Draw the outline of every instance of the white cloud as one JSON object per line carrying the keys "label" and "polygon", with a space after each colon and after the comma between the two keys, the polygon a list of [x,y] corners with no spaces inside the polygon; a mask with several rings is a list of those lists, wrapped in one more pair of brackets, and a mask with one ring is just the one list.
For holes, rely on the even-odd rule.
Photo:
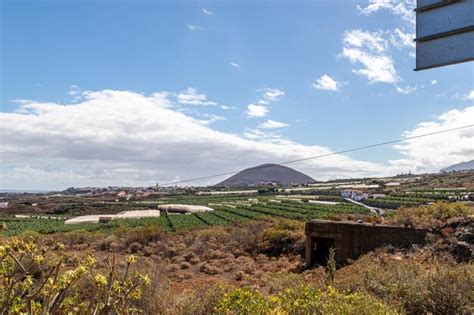
{"label": "white cloud", "polygon": [[353,30],[345,32],[343,39],[343,45],[349,47],[353,47],[361,49],[367,49],[376,53],[381,53],[385,52],[388,46],[388,42],[383,37],[383,32],[380,31],[374,32],[363,31],[359,29],[360,30]]}
{"label": "white cloud", "polygon": [[402,19],[409,23],[413,25],[415,24],[415,15],[414,11],[415,5],[415,0],[370,0],[368,5],[364,8],[358,5],[357,7],[362,14],[366,15],[370,15],[377,12],[382,9],[387,10],[393,14],[402,17]]}
{"label": "white cloud", "polygon": [[343,39],[343,49],[341,56],[345,57],[353,64],[359,63],[363,65],[363,68],[353,70],[353,72],[367,78],[370,83],[382,82],[385,83],[394,83],[401,80],[395,69],[393,61],[387,51],[388,41],[382,37],[382,32],[368,32],[360,30],[351,30],[345,32]]}
{"label": "white cloud", "polygon": [[319,78],[315,80],[312,84],[313,87],[317,89],[328,91],[340,91],[340,89],[344,83],[335,80],[328,75],[324,74]]}
{"label": "white cloud", "polygon": [[[17,103],[17,112],[0,112],[0,132],[2,139],[0,150],[0,187],[7,189],[61,189],[72,186],[97,186],[120,185],[146,186],[171,181],[177,178],[193,178],[252,166],[271,161],[276,163],[311,156],[332,153],[330,148],[313,145],[303,145],[282,137],[277,133],[256,130],[245,132],[244,137],[212,129],[201,120],[189,116],[175,110],[175,92],[160,92],[147,95],[125,91],[104,90],[83,92],[83,99],[78,103],[60,104],[23,100]],[[407,171],[418,172],[436,171],[451,164],[472,159],[474,155],[474,128],[460,131],[407,141],[394,147],[403,154],[404,158],[390,161],[389,165],[354,160],[344,155],[337,155],[290,165],[320,180],[332,178],[392,175]],[[474,106],[450,111],[440,115],[432,121],[420,123],[412,130],[405,132],[406,137],[471,124],[474,113]],[[188,184],[213,184],[224,178]],[[208,120],[220,119],[209,114]]]}
{"label": "white cloud", "polygon": [[396,82],[400,80],[394,67],[391,57],[387,56],[375,56],[363,51],[359,49],[345,48],[344,46],[343,51],[343,56],[349,59],[353,63],[361,62],[365,67],[360,69],[354,69],[353,72],[362,76],[365,76],[369,81],[371,83],[381,82],[386,83],[392,83]]}
{"label": "white cloud", "polygon": [[202,12],[207,15],[213,15],[213,12],[204,8],[203,10],[202,8]]}
{"label": "white cloud", "polygon": [[79,86],[75,85],[71,85],[67,93],[68,95],[72,96],[76,96],[81,93],[81,88],[80,90]]}
{"label": "white cloud", "polygon": [[360,62],[366,67],[358,70],[352,70],[356,73],[367,77],[370,83],[379,82],[393,83],[399,80],[399,78],[394,67],[391,57],[387,54],[387,50],[389,42],[383,37],[383,32],[368,32],[360,30],[353,30],[345,32],[343,40],[343,51],[342,56],[346,57],[353,63]]}
{"label": "white cloud", "polygon": [[71,85],[68,91],[67,90],[67,95],[71,96],[72,101],[75,102],[79,101],[82,97],[82,91],[80,87],[76,85]]}
{"label": "white cloud", "polygon": [[220,115],[210,114],[203,114],[202,116],[206,119],[199,120],[199,124],[200,123],[204,125],[209,125],[217,121],[221,121],[226,120],[226,117]]}
{"label": "white cloud", "polygon": [[198,93],[197,89],[189,87],[186,90],[182,91],[177,95],[177,99],[178,103],[182,104],[193,105],[217,105],[217,103],[212,101],[208,101],[207,99],[207,95],[202,93]]}
{"label": "white cloud", "polygon": [[248,118],[264,117],[269,111],[269,107],[270,103],[279,101],[281,97],[285,95],[285,92],[275,88],[266,88],[260,91],[264,91],[263,92],[260,98],[256,104],[248,104],[246,113]]}
{"label": "white cloud", "polygon": [[258,128],[267,129],[274,129],[286,127],[290,126],[286,123],[272,120],[268,119],[268,120],[259,124]]}
{"label": "white cloud", "polygon": [[430,84],[432,85],[436,85],[438,83],[437,80],[431,80]]}
{"label": "white cloud", "polygon": [[232,110],[236,108],[234,106],[224,105],[220,105],[220,108],[223,110]]}
{"label": "white cloud", "polygon": [[188,24],[187,26],[190,31],[198,31],[202,30],[202,27],[201,27],[197,25]]}
{"label": "white cloud", "polygon": [[462,97],[463,100],[474,100],[474,89],[470,91],[467,94]]}
{"label": "white cloud", "polygon": [[[84,99],[79,103],[64,104],[46,103],[26,100],[18,104],[22,112],[0,112],[0,132],[2,139],[0,150],[0,187],[12,189],[62,189],[70,186],[149,185],[171,181],[175,178],[193,178],[251,166],[270,161],[277,162],[332,152],[329,148],[303,145],[276,137],[272,140],[263,138],[253,140],[215,130],[196,119],[174,110],[174,98],[165,98],[172,92],[161,92],[149,95],[125,91],[104,90],[84,92]],[[327,158],[300,163],[293,166],[319,179],[362,176],[384,172],[385,168],[379,164],[354,160],[341,154]],[[215,183],[223,178],[218,178],[211,181],[203,181],[189,184]]]}
{"label": "white cloud", "polygon": [[390,42],[394,47],[401,48],[407,48],[405,47],[411,48],[413,52],[416,46],[414,41],[415,35],[415,33],[408,33],[404,31],[399,28],[395,28],[394,30],[389,30],[385,32],[389,37]]}
{"label": "white cloud", "polygon": [[263,90],[264,94],[263,92],[261,99],[259,100],[259,104],[269,104],[270,102],[274,102],[279,101],[280,98],[285,95],[285,92],[282,91],[278,89],[271,88],[267,88]]}
{"label": "white cloud", "polygon": [[239,64],[234,62],[230,62],[230,65],[235,68],[240,68],[240,65]]}
{"label": "white cloud", "polygon": [[[390,161],[391,167],[397,169],[416,173],[437,172],[441,169],[450,165],[474,159],[474,127],[453,132],[440,134],[432,136],[410,140],[395,146],[396,149],[406,157],[398,160]],[[474,105],[460,110],[455,109],[442,114],[432,121],[421,122],[412,130],[404,132],[403,136],[410,137],[454,128],[472,124],[472,117],[474,117]]]}
{"label": "white cloud", "polygon": [[268,129],[264,130],[258,129],[248,129],[244,132],[243,136],[248,139],[250,140],[263,142],[276,144],[281,145],[291,145],[292,142],[282,136],[279,132],[274,129]]}
{"label": "white cloud", "polygon": [[260,117],[264,117],[269,111],[267,107],[262,105],[250,104],[247,106],[247,110],[246,112],[247,116],[251,118]]}
{"label": "white cloud", "polygon": [[417,91],[418,87],[416,86],[410,87],[412,86],[401,87],[397,86],[396,89],[397,92],[403,94],[407,95]]}
{"label": "white cloud", "polygon": [[370,83],[380,82],[389,83],[393,83],[403,80],[396,71],[394,62],[391,53],[391,48],[406,49],[410,58],[415,58],[415,44],[413,40],[415,37],[415,14],[413,10],[415,7],[415,0],[369,0],[369,4],[364,7],[357,5],[360,13],[367,16],[383,10],[385,10],[394,15],[401,18],[404,22],[402,26],[386,30],[378,30],[374,32],[359,30],[349,30],[344,35],[342,56],[348,59],[354,64],[359,63],[365,67],[359,69],[354,69],[353,72],[366,77]]}

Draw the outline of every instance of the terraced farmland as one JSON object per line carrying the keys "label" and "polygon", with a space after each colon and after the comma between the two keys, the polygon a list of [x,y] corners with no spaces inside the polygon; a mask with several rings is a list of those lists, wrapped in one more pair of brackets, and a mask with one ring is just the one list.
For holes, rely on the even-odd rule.
{"label": "terraced farmland", "polygon": [[43,234],[48,234],[58,232],[66,232],[76,230],[86,230],[91,232],[95,231],[107,233],[118,227],[123,226],[132,228],[140,226],[151,225],[167,231],[182,231],[195,228],[208,227],[229,224],[244,223],[250,220],[256,220],[267,217],[285,218],[305,221],[318,218],[322,218],[341,213],[367,213],[366,208],[343,202],[336,205],[325,205],[281,199],[279,203],[269,202],[271,198],[267,196],[252,198],[241,196],[208,196],[202,197],[190,196],[192,197],[174,198],[170,201],[174,203],[207,205],[216,210],[210,212],[190,214],[169,214],[163,211],[161,217],[153,218],[127,219],[113,220],[104,224],[85,223],[70,225],[65,225],[63,219],[16,218],[10,217],[0,218],[0,222],[4,222],[7,228],[0,232],[5,235],[16,235],[27,231],[31,231]]}

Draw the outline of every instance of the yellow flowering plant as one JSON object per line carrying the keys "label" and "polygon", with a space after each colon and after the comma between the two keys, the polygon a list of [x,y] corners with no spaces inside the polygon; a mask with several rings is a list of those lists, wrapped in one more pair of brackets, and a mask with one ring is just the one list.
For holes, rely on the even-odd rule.
{"label": "yellow flowering plant", "polygon": [[[128,257],[125,271],[118,270],[115,258],[108,259],[107,273],[101,273],[101,269],[97,265],[97,261],[94,257],[90,256],[72,263],[69,260],[66,264],[67,257],[59,252],[42,250],[34,241],[17,238],[12,238],[0,245],[0,314],[45,314],[68,313],[136,313],[140,311],[139,306],[143,287],[151,284],[150,278],[135,271],[132,272],[131,266],[137,261],[136,257]],[[80,286],[88,288],[86,293],[79,291]],[[63,245],[56,244],[56,249],[64,249]],[[44,253],[48,253],[47,258]]]}

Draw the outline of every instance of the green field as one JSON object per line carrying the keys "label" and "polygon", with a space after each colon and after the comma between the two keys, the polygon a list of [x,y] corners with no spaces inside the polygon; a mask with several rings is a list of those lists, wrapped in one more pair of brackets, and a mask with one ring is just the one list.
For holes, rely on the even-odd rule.
{"label": "green field", "polygon": [[[368,210],[364,207],[347,202],[334,192],[325,191],[319,192],[313,191],[315,199],[339,202],[335,205],[317,204],[307,202],[308,196],[301,196],[303,200],[294,200],[298,197],[271,194],[267,195],[216,195],[210,196],[180,195],[152,200],[136,201],[129,201],[117,203],[110,202],[104,203],[97,202],[59,203],[59,209],[71,209],[63,213],[52,212],[32,215],[53,216],[57,219],[50,219],[29,217],[29,218],[0,217],[0,224],[5,223],[6,228],[0,231],[2,235],[16,235],[29,231],[45,234],[78,230],[94,231],[108,233],[117,228],[125,226],[131,228],[150,225],[166,231],[174,232],[187,230],[195,228],[244,223],[250,220],[256,220],[270,217],[291,219],[303,221],[329,217],[339,214],[368,214]],[[156,208],[159,204],[187,204],[208,206],[216,210],[211,212],[191,214],[168,214],[163,212],[160,218],[121,219],[102,224],[86,223],[68,225],[64,224],[65,220],[74,216],[86,214],[117,213],[124,210]],[[386,209],[396,209],[401,206],[417,206],[431,202],[465,195],[467,191],[445,191],[422,190],[416,191],[393,193],[384,198],[368,199],[364,201],[365,204]]]}
{"label": "green field", "polygon": [[4,222],[8,228],[1,233],[8,236],[17,235],[29,231],[45,234],[78,230],[94,231],[108,233],[121,226],[126,226],[131,228],[149,225],[156,226],[165,231],[181,231],[196,228],[239,223],[269,217],[283,218],[307,221],[312,219],[323,218],[342,213],[369,213],[366,209],[360,206],[348,203],[342,203],[335,205],[323,205],[304,202],[284,201],[277,203],[269,202],[270,197],[258,197],[258,204],[248,204],[249,197],[236,196],[200,197],[193,197],[176,198],[167,202],[206,205],[210,204],[215,211],[205,213],[189,214],[167,214],[163,212],[161,217],[157,218],[126,219],[114,220],[105,224],[86,223],[66,225],[62,219],[26,218],[0,217],[0,223]]}

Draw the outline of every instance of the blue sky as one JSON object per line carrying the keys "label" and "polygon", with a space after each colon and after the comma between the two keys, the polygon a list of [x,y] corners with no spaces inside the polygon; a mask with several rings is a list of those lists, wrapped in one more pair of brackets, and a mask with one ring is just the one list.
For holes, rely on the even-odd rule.
{"label": "blue sky", "polygon": [[[17,142],[11,144],[6,139],[14,127],[2,132],[4,140],[0,188],[56,188],[94,184],[144,184],[236,169],[269,160],[276,162],[308,153],[340,150],[450,126],[462,122],[472,122],[474,66],[468,63],[414,73],[414,46],[413,1],[404,0],[384,1],[13,1],[8,0],[1,3],[1,90],[0,105],[4,122],[20,121],[29,127],[16,130]],[[167,100],[159,103],[170,114],[179,113],[205,127],[210,134],[219,133],[215,138],[202,140],[206,145],[229,134],[243,140],[286,146],[291,143],[295,151],[282,155],[277,148],[265,150],[246,160],[236,158],[235,164],[213,163],[212,167],[197,161],[185,164],[200,170],[184,167],[178,163],[171,165],[166,161],[187,148],[183,143],[155,142],[161,149],[150,155],[149,160],[118,159],[120,148],[111,147],[114,157],[90,154],[95,148],[96,138],[81,138],[79,145],[73,134],[89,130],[91,135],[111,131],[104,129],[110,116],[96,109],[121,103],[122,97],[105,90],[128,92],[136,96],[132,108],[144,111],[143,99],[157,93]],[[355,153],[331,162],[338,167],[307,165],[299,166],[317,179],[363,175],[391,174],[403,171],[433,171],[449,161],[457,162],[474,156],[472,151],[449,148],[442,159],[427,162],[416,157],[419,148],[384,147]],[[129,132],[140,132],[140,115],[128,122],[128,108],[119,108]],[[143,149],[155,144],[152,139],[142,142],[138,139],[128,139],[134,149],[128,155],[140,155]],[[80,125],[73,126],[58,112],[81,110]],[[158,113],[150,128],[159,134],[164,113]],[[211,145],[207,154],[218,160],[222,147]],[[232,139],[226,154],[241,156]],[[62,141],[78,144],[72,148],[56,147]],[[58,105],[54,114],[44,109],[50,104]],[[65,130],[71,133],[71,138],[58,140]],[[94,173],[83,171],[91,164],[97,165]],[[105,175],[106,165],[119,163]],[[103,125],[88,120],[104,118]],[[148,174],[151,162],[157,172]],[[126,173],[112,174],[117,170],[127,169]],[[31,180],[39,174],[43,181]],[[447,113],[456,118],[443,119]],[[370,163],[356,166],[350,163]],[[199,137],[189,142],[200,142]]]}

